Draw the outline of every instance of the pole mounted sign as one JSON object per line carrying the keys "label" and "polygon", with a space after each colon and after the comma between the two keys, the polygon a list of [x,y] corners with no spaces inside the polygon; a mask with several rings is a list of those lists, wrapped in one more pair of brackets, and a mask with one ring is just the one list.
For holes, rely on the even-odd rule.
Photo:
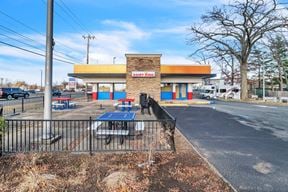
{"label": "pole mounted sign", "polygon": [[157,76],[155,75],[157,74],[153,71],[132,71],[132,77],[137,78],[149,78]]}

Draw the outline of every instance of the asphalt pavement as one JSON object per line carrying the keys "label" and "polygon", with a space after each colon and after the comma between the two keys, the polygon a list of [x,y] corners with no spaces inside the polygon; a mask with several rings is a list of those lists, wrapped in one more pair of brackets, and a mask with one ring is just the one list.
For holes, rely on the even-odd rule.
{"label": "asphalt pavement", "polygon": [[177,127],[188,139],[218,170],[238,191],[264,192],[268,191],[283,192],[288,192],[288,107],[271,106],[251,104],[216,101],[213,105],[202,106],[178,107],[167,107],[168,112],[177,118]]}

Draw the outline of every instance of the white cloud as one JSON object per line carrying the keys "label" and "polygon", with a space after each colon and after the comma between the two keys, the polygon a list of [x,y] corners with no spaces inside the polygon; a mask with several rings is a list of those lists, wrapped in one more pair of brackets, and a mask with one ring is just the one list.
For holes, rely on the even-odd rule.
{"label": "white cloud", "polygon": [[172,34],[187,34],[189,30],[190,25],[189,27],[189,25],[183,25],[177,26],[178,25],[167,28],[163,28],[155,29],[152,31],[153,33]]}
{"label": "white cloud", "polygon": [[[113,57],[117,56],[116,63],[125,63],[124,54],[128,52],[138,52],[132,49],[133,43],[135,41],[141,41],[150,37],[150,33],[148,33],[136,26],[135,24],[127,22],[110,20],[105,20],[102,24],[111,26],[113,30],[99,31],[92,33],[96,36],[96,40],[91,40],[90,55],[90,63],[112,63]],[[4,56],[0,62],[0,69],[1,67],[0,76],[2,78],[7,78],[17,80],[25,80],[30,83],[40,83],[39,76],[41,68],[44,68],[45,62],[44,57],[38,56],[9,47],[4,46],[0,46],[0,55]],[[65,34],[55,35],[55,42],[56,40],[54,57],[58,58],[60,56],[62,60],[74,61],[77,63],[86,63],[86,42],[82,37],[77,34],[71,33]],[[60,82],[67,78],[67,74],[72,72],[73,66],[65,63],[54,61],[53,69],[54,73],[53,77],[54,81]],[[43,37],[37,35],[29,34],[27,35],[38,41],[43,41]],[[20,46],[30,50],[31,50],[31,47]]]}
{"label": "white cloud", "polygon": [[[185,34],[188,27],[184,25],[178,25],[171,27],[167,26],[162,28],[147,29],[145,30],[133,23],[129,22],[110,20],[105,20],[101,23],[106,27],[101,31],[95,31],[91,34],[95,35],[96,39],[90,41],[90,63],[93,64],[111,64],[113,61],[113,57],[116,57],[116,63],[126,63],[125,53],[142,53],[134,45],[140,42],[148,43],[153,35],[173,35],[180,35]],[[30,83],[35,83],[40,84],[40,69],[44,69],[45,61],[44,57],[41,57],[17,50],[1,46],[0,49],[0,54],[4,56],[0,61],[0,77],[18,80],[24,80]],[[83,39],[81,35],[74,33],[65,33],[61,34],[56,34],[55,39],[54,56],[58,57],[60,55],[64,60],[75,61],[75,63],[86,63],[86,40]],[[184,56],[181,50],[172,50],[168,48],[160,52],[163,53],[161,63],[165,64],[197,64],[192,60]],[[73,65],[66,64],[54,60],[53,73],[53,82],[61,82],[65,79],[67,80],[67,74],[73,72]],[[42,36],[27,34],[37,41],[43,42],[45,38]],[[150,52],[153,52],[152,48]],[[9,58],[14,57],[14,59]]]}
{"label": "white cloud", "polygon": [[192,59],[188,57],[183,57],[178,55],[168,54],[164,54],[163,56],[162,54],[161,63],[164,64],[169,64],[178,65],[176,64],[182,65],[183,63],[183,65],[187,64],[187,65],[189,64],[194,65],[192,64],[197,64],[197,62],[196,62]]}

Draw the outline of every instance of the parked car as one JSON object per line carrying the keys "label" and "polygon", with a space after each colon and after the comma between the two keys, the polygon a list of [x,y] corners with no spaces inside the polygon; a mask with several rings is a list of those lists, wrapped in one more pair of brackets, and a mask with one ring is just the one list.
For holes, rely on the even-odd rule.
{"label": "parked car", "polygon": [[30,93],[28,94],[36,94],[36,91],[34,90],[30,90],[26,91]]}
{"label": "parked car", "polygon": [[52,90],[52,96],[61,96],[61,91],[59,90]]}
{"label": "parked car", "polygon": [[19,88],[0,88],[0,98],[4,98],[10,100],[14,98],[14,99],[18,99],[20,97],[28,98],[30,96],[29,92],[23,90]]}

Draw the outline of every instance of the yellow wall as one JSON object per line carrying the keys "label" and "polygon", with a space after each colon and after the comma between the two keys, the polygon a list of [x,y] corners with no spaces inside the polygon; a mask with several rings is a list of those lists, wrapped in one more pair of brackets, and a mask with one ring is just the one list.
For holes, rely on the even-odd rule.
{"label": "yellow wall", "polygon": [[126,65],[114,64],[115,65],[110,64],[104,65],[105,64],[99,65],[81,64],[79,65],[74,65],[74,73],[95,73],[102,74],[100,73],[109,74],[125,74],[126,72]]}
{"label": "yellow wall", "polygon": [[162,65],[161,68],[161,74],[211,74],[211,66],[207,65]]}
{"label": "yellow wall", "polygon": [[[74,65],[74,73],[84,73],[113,74],[126,74],[126,65],[124,64],[111,64],[103,65],[105,64],[98,65],[84,64],[80,64],[78,65]],[[161,74],[211,74],[211,66],[207,65],[161,65]]]}

